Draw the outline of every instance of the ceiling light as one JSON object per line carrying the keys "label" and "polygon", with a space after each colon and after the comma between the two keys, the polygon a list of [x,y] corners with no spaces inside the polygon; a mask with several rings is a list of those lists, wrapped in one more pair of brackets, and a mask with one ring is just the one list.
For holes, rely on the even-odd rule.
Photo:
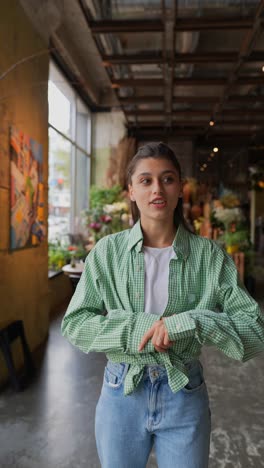
{"label": "ceiling light", "polygon": [[212,159],[214,156],[214,152],[211,152],[210,155]]}
{"label": "ceiling light", "polygon": [[214,153],[217,153],[219,151],[218,147],[214,147],[213,150]]}
{"label": "ceiling light", "polygon": [[264,64],[262,67],[262,71],[264,72]]}
{"label": "ceiling light", "polygon": [[207,166],[207,164],[203,164],[203,167],[206,168]]}
{"label": "ceiling light", "polygon": [[202,168],[201,166],[200,171],[202,171],[203,173],[204,169],[203,166]]}
{"label": "ceiling light", "polygon": [[215,124],[216,123],[212,120],[210,120],[209,124],[210,126],[214,126]]}

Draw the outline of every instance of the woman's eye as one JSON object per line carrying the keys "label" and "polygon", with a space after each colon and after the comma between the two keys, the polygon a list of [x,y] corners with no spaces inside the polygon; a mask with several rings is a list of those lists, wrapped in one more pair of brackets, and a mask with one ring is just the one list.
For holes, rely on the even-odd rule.
{"label": "woman's eye", "polygon": [[149,182],[150,184],[150,179],[142,179],[141,182],[142,184],[147,185]]}
{"label": "woman's eye", "polygon": [[166,177],[163,179],[164,183],[169,183],[173,182],[173,178],[169,176],[170,177]]}

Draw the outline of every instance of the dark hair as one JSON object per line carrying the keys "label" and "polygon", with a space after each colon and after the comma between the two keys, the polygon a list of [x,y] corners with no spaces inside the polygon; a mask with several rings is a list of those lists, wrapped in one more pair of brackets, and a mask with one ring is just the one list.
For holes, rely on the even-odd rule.
{"label": "dark hair", "polygon": [[[132,176],[136,169],[138,162],[144,159],[150,158],[159,159],[163,159],[169,161],[173,164],[177,171],[179,175],[179,179],[182,179],[181,167],[173,151],[169,146],[162,142],[151,142],[140,147],[135,155],[130,162],[127,169],[127,183],[131,185],[132,181]],[[182,224],[188,231],[192,232],[189,227],[184,217],[183,212],[183,205],[182,198],[179,198],[174,214],[174,223],[177,228],[179,224]],[[135,201],[131,201],[131,210],[133,221],[136,222],[140,217],[140,213]]]}

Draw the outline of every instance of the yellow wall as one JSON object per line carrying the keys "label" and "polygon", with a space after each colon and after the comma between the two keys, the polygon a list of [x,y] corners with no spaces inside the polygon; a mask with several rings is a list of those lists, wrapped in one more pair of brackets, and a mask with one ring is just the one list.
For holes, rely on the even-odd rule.
{"label": "yellow wall", "polygon": [[[43,145],[44,173],[45,220],[47,220],[48,174],[48,112],[47,85],[49,65],[49,55],[46,53],[18,65],[0,80],[0,302],[0,322],[13,318],[18,318],[24,321],[26,334],[31,349],[36,347],[47,337],[49,321],[50,296],[48,278],[47,241],[39,247],[9,252],[9,205],[10,189],[9,166],[9,129],[12,124],[33,138]],[[17,0],[1,0],[0,39],[1,48],[0,57],[0,75],[26,56],[32,55],[47,48],[33,29]],[[1,381],[7,375],[1,355],[0,370]],[[16,352],[16,362],[20,363],[20,353]]]}

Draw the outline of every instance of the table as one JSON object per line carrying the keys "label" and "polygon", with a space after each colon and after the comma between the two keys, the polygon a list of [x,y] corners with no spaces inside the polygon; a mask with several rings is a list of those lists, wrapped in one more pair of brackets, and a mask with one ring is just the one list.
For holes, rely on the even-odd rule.
{"label": "table", "polygon": [[79,262],[75,264],[75,267],[71,266],[71,264],[68,264],[62,267],[63,272],[67,275],[69,276],[71,275],[75,275],[80,277],[84,269],[84,262]]}
{"label": "table", "polygon": [[75,267],[74,267],[70,264],[68,264],[62,267],[62,270],[66,276],[67,275],[70,278],[73,288],[74,291],[80,279],[82,273],[84,269],[84,262],[79,262],[75,264]]}

